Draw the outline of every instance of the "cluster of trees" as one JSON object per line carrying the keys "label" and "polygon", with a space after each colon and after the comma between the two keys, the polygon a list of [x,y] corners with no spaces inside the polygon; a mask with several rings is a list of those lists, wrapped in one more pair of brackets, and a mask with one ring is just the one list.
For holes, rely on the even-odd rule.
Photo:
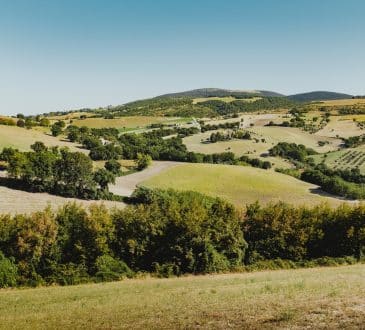
{"label": "cluster of trees", "polygon": [[344,147],[349,148],[353,148],[361,145],[365,143],[365,135],[360,135],[362,136],[354,136],[347,138],[345,138],[343,139],[344,143]]}
{"label": "cluster of trees", "polygon": [[223,271],[255,269],[255,265],[272,260],[278,265],[285,265],[284,260],[302,265],[311,265],[320,258],[319,264],[329,264],[332,258],[345,258],[350,262],[362,259],[365,245],[365,205],[351,206],[343,205],[335,209],[325,205],[311,207],[295,207],[282,203],[261,206],[257,203],[247,206],[245,212],[239,211],[232,205],[218,198],[207,197],[198,193],[140,189],[132,197],[133,204],[123,209],[108,210],[103,206],[93,205],[87,210],[75,204],[65,205],[55,213],[48,209],[28,215],[0,215],[0,286],[31,285],[57,283],[63,285],[92,281],[118,280],[125,277],[132,277],[139,272],[151,272],[162,276],[181,275],[187,273],[199,274]]}
{"label": "cluster of trees", "polygon": [[317,153],[314,149],[308,148],[301,144],[289,143],[285,142],[281,142],[269,150],[269,154],[272,156],[279,156],[283,158],[304,162],[308,156],[317,154]]}
{"label": "cluster of trees", "polygon": [[233,113],[244,112],[251,112],[261,110],[271,110],[283,108],[288,108],[294,105],[294,102],[284,97],[263,97],[251,102],[246,102],[241,100],[237,100],[230,102],[226,102],[219,100],[210,100],[203,102],[199,103],[199,105],[212,109],[216,114],[220,115],[224,115]]}
{"label": "cluster of trees", "polygon": [[251,165],[253,167],[264,169],[269,169],[273,166],[272,165],[270,161],[264,161],[260,159],[256,158],[250,158],[247,156],[243,155],[238,159],[240,163],[244,162],[243,163]]}
{"label": "cluster of trees", "polygon": [[221,133],[222,132],[211,133],[209,140],[212,144],[213,143],[220,141],[225,141],[235,139],[247,139],[247,140],[251,139],[251,134],[247,131],[231,131],[233,132]]}
{"label": "cluster of trees", "polygon": [[68,204],[55,213],[49,209],[29,215],[0,215],[0,273],[7,273],[12,280],[4,284],[11,285],[15,283],[26,285],[48,283],[71,284],[94,280],[114,280],[132,276],[136,272],[155,272],[166,276],[187,273],[204,273],[228,270],[242,265],[246,246],[240,224],[240,216],[233,206],[226,202],[191,192],[181,193],[170,191],[165,192],[139,191],[134,198],[135,204],[119,210],[109,210],[102,206],[93,206],[86,210],[75,204]]}
{"label": "cluster of trees", "polygon": [[207,124],[201,125],[201,132],[210,131],[210,130],[227,129],[235,129],[239,128],[240,122],[238,121],[236,122],[228,122],[216,124]]}
{"label": "cluster of trees", "polygon": [[342,106],[338,109],[338,113],[341,115],[348,115],[361,114],[365,114],[365,108],[364,106],[360,104],[361,105],[347,106]]}
{"label": "cluster of trees", "polygon": [[26,117],[22,114],[18,114],[15,120],[14,118],[2,117],[0,119],[0,125],[16,126],[21,127],[26,127],[24,128],[30,129],[35,126],[49,127],[50,123],[49,119],[45,117],[41,117],[40,115],[34,116],[28,116]]}
{"label": "cluster of trees", "polygon": [[[351,199],[365,199],[365,184],[348,181],[342,177],[340,172],[336,171],[324,171],[319,167],[312,168],[306,169],[302,172],[300,176],[301,180],[315,184],[320,186],[322,190],[332,194],[344,197]],[[349,179],[357,180],[356,176],[349,176],[351,177],[344,176]]]}
{"label": "cluster of trees", "polygon": [[58,195],[88,199],[97,199],[101,198],[108,199],[114,198],[108,190],[108,183],[115,183],[115,176],[120,174],[120,166],[118,162],[114,161],[110,161],[105,164],[105,168],[99,169],[94,172],[91,159],[86,155],[80,152],[71,152],[66,148],[59,149],[56,147],[48,148],[41,142],[35,142],[31,147],[33,151],[27,152],[23,152],[10,148],[4,148],[0,156],[0,160],[7,162],[7,169],[9,177],[24,188],[32,191],[49,192]]}

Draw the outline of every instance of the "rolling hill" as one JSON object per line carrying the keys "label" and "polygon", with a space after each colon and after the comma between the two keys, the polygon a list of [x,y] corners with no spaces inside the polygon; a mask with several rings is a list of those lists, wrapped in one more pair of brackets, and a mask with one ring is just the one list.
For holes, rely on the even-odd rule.
{"label": "rolling hill", "polygon": [[294,101],[303,102],[309,102],[316,101],[329,100],[350,99],[353,97],[352,95],[341,93],[326,91],[312,91],[314,92],[301,93],[288,96],[288,98]]}
{"label": "rolling hill", "polygon": [[235,90],[215,88],[202,88],[200,89],[196,89],[187,91],[172,93],[164,94],[157,97],[166,98],[176,98],[185,97],[189,98],[212,97],[220,97],[233,96],[240,97],[251,96],[255,96],[276,97],[274,96],[281,97],[285,95],[271,91],[261,90]]}

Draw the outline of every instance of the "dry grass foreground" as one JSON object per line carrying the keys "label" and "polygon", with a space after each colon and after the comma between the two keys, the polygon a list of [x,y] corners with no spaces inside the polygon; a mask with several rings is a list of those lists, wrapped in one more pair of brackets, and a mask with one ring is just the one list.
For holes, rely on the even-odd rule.
{"label": "dry grass foreground", "polygon": [[365,265],[358,264],[351,266],[291,270],[269,271],[253,273],[195,276],[169,279],[144,279],[98,284],[91,284],[67,287],[50,287],[31,289],[12,289],[0,290],[0,329],[195,329],[199,328],[210,329],[353,329],[365,328]]}

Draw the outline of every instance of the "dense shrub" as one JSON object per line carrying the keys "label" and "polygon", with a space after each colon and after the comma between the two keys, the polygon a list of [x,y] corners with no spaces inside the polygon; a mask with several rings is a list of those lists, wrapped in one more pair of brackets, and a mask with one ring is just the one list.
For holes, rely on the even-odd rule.
{"label": "dense shrub", "polygon": [[208,273],[226,271],[290,268],[351,264],[364,258],[365,246],[365,205],[354,206],[344,205],[334,209],[326,205],[311,207],[295,207],[282,203],[261,206],[257,203],[247,206],[243,214],[233,207],[230,203],[194,192],[178,192],[139,188],[130,200],[131,204],[123,209],[109,209],[101,205],[94,205],[86,209],[76,204],[67,204],[54,213],[49,209],[29,215],[0,215],[0,286],[33,285],[57,283],[65,285],[96,281],[118,280],[142,272],[149,272],[161,277],[177,276],[187,273]]}
{"label": "dense shrub", "polygon": [[4,288],[9,287],[16,286],[17,280],[17,267],[13,262],[13,261],[5,257],[1,251],[0,252],[0,288]]}

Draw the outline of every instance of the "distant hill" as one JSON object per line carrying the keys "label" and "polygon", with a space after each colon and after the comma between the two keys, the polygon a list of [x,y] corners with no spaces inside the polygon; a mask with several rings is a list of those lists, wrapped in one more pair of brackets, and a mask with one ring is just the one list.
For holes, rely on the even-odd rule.
{"label": "distant hill", "polygon": [[178,98],[183,97],[190,98],[213,97],[218,97],[235,96],[240,97],[249,96],[253,96],[258,95],[256,96],[275,97],[282,97],[285,95],[271,91],[259,90],[234,90],[215,88],[200,88],[202,89],[197,89],[186,91],[174,93],[170,93],[158,96],[160,98]]}
{"label": "distant hill", "polygon": [[303,102],[319,101],[328,100],[349,99],[350,99],[354,96],[347,94],[340,93],[325,91],[314,91],[312,92],[296,94],[288,96],[288,98],[294,101]]}

